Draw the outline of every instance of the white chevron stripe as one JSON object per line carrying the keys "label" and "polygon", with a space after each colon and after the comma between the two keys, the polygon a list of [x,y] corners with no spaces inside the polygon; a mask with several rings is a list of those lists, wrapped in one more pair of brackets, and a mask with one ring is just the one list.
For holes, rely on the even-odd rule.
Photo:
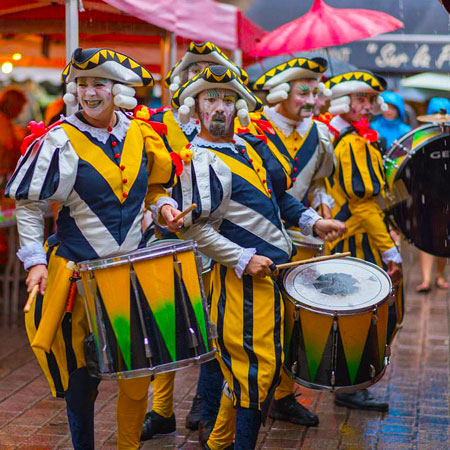
{"label": "white chevron stripe", "polygon": [[106,227],[102,223],[98,217],[80,197],[74,190],[64,204],[69,208],[71,217],[73,218],[79,230],[98,255],[102,258],[136,250],[140,242],[142,236],[141,229],[141,223],[143,215],[143,204],[140,212],[135,219],[122,245],[118,245],[117,242]]}
{"label": "white chevron stripe", "polygon": [[292,249],[292,241],[284,228],[281,230],[259,213],[251,209],[246,205],[244,205],[233,200],[230,200],[226,214],[225,219],[250,232],[269,244],[278,248],[283,251],[288,255],[291,255]]}

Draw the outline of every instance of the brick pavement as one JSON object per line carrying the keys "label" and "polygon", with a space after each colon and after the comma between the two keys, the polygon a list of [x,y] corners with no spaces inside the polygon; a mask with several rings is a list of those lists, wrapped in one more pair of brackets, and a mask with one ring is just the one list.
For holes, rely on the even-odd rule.
{"label": "brick pavement", "polygon": [[[301,401],[319,415],[320,423],[316,428],[301,427],[287,423],[270,421],[260,432],[258,449],[347,450],[359,449],[402,450],[450,450],[449,422],[449,294],[444,291],[433,290],[428,294],[416,294],[413,289],[420,279],[416,251],[406,248],[405,255],[406,293],[407,309],[404,326],[397,338],[392,350],[391,364],[382,380],[372,388],[379,398],[390,402],[390,411],[386,413],[356,411],[334,406],[332,395],[302,389]],[[23,327],[15,328],[0,328],[0,450],[20,449],[37,450],[71,449],[64,401],[50,398],[45,381],[29,348]],[[184,420],[194,394],[198,368],[180,371],[176,377],[175,398],[175,410],[178,420],[177,434],[149,441],[141,448],[148,450],[182,448],[186,450],[198,450],[197,433],[184,429]],[[102,382],[96,406],[96,448],[106,450],[115,449],[115,408],[116,386],[114,382]]]}

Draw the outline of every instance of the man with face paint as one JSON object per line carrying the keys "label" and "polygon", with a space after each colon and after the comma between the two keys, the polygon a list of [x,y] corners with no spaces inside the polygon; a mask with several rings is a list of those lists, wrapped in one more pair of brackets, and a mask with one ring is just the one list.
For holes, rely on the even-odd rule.
{"label": "man with face paint", "polygon": [[[322,58],[294,58],[267,71],[254,83],[254,89],[268,91],[266,99],[273,106],[264,108],[263,114],[253,113],[251,116],[252,122],[248,130],[255,134],[259,133],[263,136],[272,152],[283,165],[291,180],[292,186],[287,188],[289,193],[299,200],[308,203],[308,197],[312,199],[312,205],[324,218],[329,218],[335,201],[326,193],[325,178],[332,174],[335,162],[334,153],[329,131],[326,125],[312,119],[314,107],[319,95],[319,85],[323,91],[323,84],[318,82],[326,68],[326,60]],[[282,369],[281,382],[275,391],[273,404],[269,416],[274,419],[289,421],[299,425],[314,426],[319,423],[318,417],[298,402],[295,396],[295,381]],[[293,260],[301,259],[301,255],[294,255]]]}
{"label": "man with face paint", "polygon": [[[227,67],[244,80],[248,79],[246,73],[238,67],[212,42],[207,41],[202,43],[191,42],[184,56],[172,69],[168,74],[165,80],[166,87],[173,93],[177,91],[180,86],[198,74],[207,67],[217,64]],[[153,384],[153,398],[152,409],[146,416],[141,437],[143,441],[150,439],[157,434],[167,434],[176,431],[176,424],[173,406],[173,395],[175,372],[169,372],[164,374],[156,375]],[[167,147],[175,159],[183,153],[200,130],[200,123],[197,117],[191,117],[183,123],[177,110],[168,109],[157,112],[151,116],[151,120],[165,124],[168,132],[162,137]],[[198,391],[194,399],[193,406],[186,420],[186,426],[193,430],[198,428],[201,413],[202,399],[209,396],[213,398],[206,403],[211,405],[204,414],[208,417],[215,416],[214,412],[218,407],[222,384],[220,368],[215,360],[201,365]],[[157,234],[162,238],[178,238],[175,234],[165,232],[158,229]],[[204,393],[206,386],[209,390]]]}
{"label": "man with face paint", "polygon": [[[78,294],[69,302],[75,276],[74,262],[119,255],[138,249],[142,241],[141,222],[145,204],[154,204],[170,226],[177,226],[173,219],[177,212],[174,201],[166,195],[165,187],[170,187],[174,180],[174,166],[162,140],[149,122],[134,119],[116,108],[133,109],[137,104],[132,86],[150,86],[154,82],[149,72],[131,58],[108,49],[78,49],[63,72],[63,79],[68,85],[64,101],[73,106],[80,104],[81,110],[64,118],[48,129],[34,129],[28,147],[7,186],[6,195],[17,200],[17,220],[21,246],[17,254],[29,272],[26,282],[29,292],[37,285],[40,291],[25,318],[27,331],[33,350],[55,396],[65,398],[73,445],[76,450],[94,450],[94,404],[99,380],[88,375],[84,346],[89,330],[83,299]],[[123,450],[138,449],[141,429],[145,414],[150,377],[118,381],[119,389],[117,404],[117,448]],[[44,226],[43,217],[49,203],[54,202],[61,206],[57,222],[57,230],[44,245]]]}
{"label": "man with face paint", "polygon": [[[312,199],[311,205],[325,218],[330,218],[330,211],[333,206],[333,200],[326,192],[324,178],[332,173],[335,161],[328,128],[322,123],[313,120],[314,107],[318,99],[319,91],[323,89],[323,83],[319,82],[322,75],[326,71],[327,63],[325,59],[317,57],[312,59],[304,58],[295,58],[277,66],[264,73],[253,85],[256,90],[268,91],[266,101],[274,106],[264,108],[263,114],[251,114],[252,123],[265,137],[269,146],[275,155],[281,155],[289,164],[293,185],[289,191],[293,195],[299,200],[307,201],[308,197]],[[270,126],[266,127],[264,122],[269,122]]]}
{"label": "man with face paint", "polygon": [[[391,343],[403,314],[402,259],[398,250],[390,235],[384,219],[384,214],[375,199],[378,195],[385,196],[385,178],[381,153],[376,146],[377,133],[369,128],[368,120],[373,114],[386,109],[380,94],[385,89],[386,83],[384,79],[367,71],[355,71],[336,76],[327,81],[324,86],[332,92],[329,112],[336,115],[329,124],[340,132],[339,138],[334,142],[337,162],[335,173],[327,180],[328,193],[335,199],[335,205],[332,211],[332,217],[346,223],[347,233],[335,242],[326,244],[327,253],[351,251],[353,256],[369,261],[387,270],[396,289],[396,299],[389,312],[387,345]],[[359,409],[387,411],[389,405],[376,399],[365,389],[351,394],[336,394],[335,403],[342,406]]]}
{"label": "man with face paint", "polygon": [[[319,215],[287,193],[283,183],[277,184],[281,177],[272,170],[279,165],[263,141],[258,139],[250,142],[234,134],[233,125],[236,114],[245,124],[249,121],[248,110],[261,109],[261,103],[232,71],[222,66],[211,66],[177,90],[172,100],[172,106],[180,110],[193,102],[201,124],[201,131],[191,143],[192,159],[184,163],[183,171],[172,191],[173,198],[183,207],[194,202],[199,206],[186,217],[182,232],[183,238],[196,240],[200,250],[216,262],[212,270],[210,290],[211,319],[218,331],[218,359],[230,391],[231,400],[224,394],[221,402],[234,403],[236,418],[234,450],[250,450],[255,448],[260,424],[278,379],[282,363],[283,306],[278,285],[272,276],[277,276],[277,264],[291,260],[292,243],[281,221],[299,226],[305,234],[320,233],[327,239],[334,240],[346,230],[339,221],[321,219]],[[204,448],[219,450],[233,447],[214,438],[214,430]],[[218,422],[223,422],[219,411]]]}

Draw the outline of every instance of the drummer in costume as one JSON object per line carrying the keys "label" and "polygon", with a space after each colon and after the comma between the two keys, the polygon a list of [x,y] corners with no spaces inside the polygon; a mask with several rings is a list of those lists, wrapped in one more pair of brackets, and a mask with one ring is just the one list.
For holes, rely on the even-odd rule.
{"label": "drummer in costume", "polygon": [[[174,201],[167,197],[165,187],[170,187],[174,181],[174,167],[162,140],[150,123],[133,119],[117,108],[133,109],[136,105],[133,86],[150,86],[154,82],[149,72],[134,60],[112,50],[77,48],[62,75],[68,89],[64,101],[73,106],[80,104],[81,110],[59,121],[49,129],[34,127],[34,138],[21,159],[7,187],[6,195],[17,200],[17,220],[21,246],[17,254],[29,273],[26,281],[29,293],[37,284],[40,291],[26,316],[26,328],[34,352],[51,388],[52,395],[66,398],[68,420],[74,449],[94,449],[94,402],[97,395],[98,380],[88,375],[83,342],[90,332],[83,301],[79,295],[73,296],[72,277],[76,277],[74,263],[90,259],[119,255],[135,250],[141,245],[142,237],[141,225],[146,195],[171,225],[176,212]],[[146,409],[150,377],[118,381],[117,419],[118,423],[117,444],[119,449],[137,449]],[[44,216],[48,203],[57,202],[61,207],[57,222],[57,232],[44,244]]]}
{"label": "drummer in costume", "polygon": [[[185,160],[178,182],[173,188],[172,196],[183,209],[194,202],[199,206],[185,218],[183,237],[196,239],[200,250],[216,262],[212,272],[210,289],[211,318],[218,331],[218,359],[231,393],[232,401],[236,408],[235,449],[249,450],[255,447],[262,416],[261,410],[268,404],[279,377],[283,358],[282,346],[283,332],[283,305],[277,283],[270,275],[277,275],[276,264],[289,261],[292,253],[292,243],[282,223],[282,219],[299,226],[306,235],[316,231],[331,240],[345,232],[343,224],[337,221],[321,219],[319,215],[285,192],[285,187],[273,183],[280,178],[270,171],[274,157],[263,141],[251,144],[233,133],[233,122],[236,115],[248,124],[248,111],[262,108],[260,102],[231,70],[222,66],[211,66],[182,86],[172,99],[172,105],[185,115],[189,113],[189,105],[194,101],[202,129],[191,145],[192,158],[189,164]],[[214,450],[226,448],[220,441],[212,440],[212,434],[205,447]],[[221,401],[229,401],[225,394]],[[257,152],[254,145],[261,145]]]}
{"label": "drummer in costume", "polygon": [[[320,79],[326,69],[327,61],[320,57],[311,59],[305,58],[294,58],[267,71],[253,84],[256,90],[269,91],[265,99],[276,106],[265,107],[263,113],[251,113],[252,125],[248,128],[254,132],[258,130],[276,157],[284,164],[288,164],[287,170],[293,184],[287,191],[297,199],[307,204],[310,197],[311,204],[325,218],[329,218],[334,204],[332,197],[326,193],[325,178],[331,175],[334,169],[335,159],[328,126],[312,119],[313,111],[320,90],[325,91]],[[318,423],[318,417],[299,404],[294,397],[295,383],[283,369],[280,384],[275,391],[273,405],[269,415],[274,419],[291,421],[300,425],[313,426]],[[293,260],[305,259],[300,252],[293,256]]]}
{"label": "drummer in costume", "polygon": [[[191,79],[205,68],[214,65],[223,65],[231,70],[246,83],[248,79],[246,73],[235,65],[214,43],[207,41],[202,43],[191,42],[183,58],[174,66],[165,79],[165,84],[172,94],[176,92],[181,85]],[[175,417],[173,409],[173,393],[175,372],[169,372],[155,376],[153,384],[153,399],[152,410],[146,415],[141,440],[147,440],[156,434],[166,434],[176,431]],[[214,421],[219,406],[223,380],[218,361],[214,360],[201,365],[198,390],[194,398],[192,407],[186,419],[186,426],[194,431],[198,428],[202,413],[201,409],[203,404],[205,410],[202,415],[206,418],[203,422]],[[152,114],[150,120],[163,123],[167,128],[167,133],[162,137],[175,162],[186,157],[190,143],[200,131],[200,123],[198,118],[190,116],[182,122],[177,110],[167,109]],[[166,232],[158,230],[157,235],[163,238],[176,238],[175,234],[170,235]]]}
{"label": "drummer in costume", "polygon": [[[397,314],[401,315],[403,310],[402,269],[402,258],[389,233],[384,218],[384,214],[376,200],[377,195],[385,196],[385,179],[381,151],[376,147],[377,133],[369,128],[368,117],[384,108],[383,101],[379,94],[385,89],[386,83],[384,79],[367,71],[355,71],[336,76],[328,80],[325,85],[332,93],[329,112],[337,115],[330,120],[330,125],[339,131],[339,137],[334,143],[337,163],[335,172],[327,181],[328,193],[334,198],[335,204],[331,216],[346,223],[347,233],[340,239],[327,245],[327,251],[331,253],[349,251],[354,256],[373,263],[387,270],[397,288],[395,304],[390,309],[389,315],[388,344],[396,332]],[[339,405],[353,408],[385,411],[389,408],[387,403],[377,401],[366,389],[350,394],[337,394],[334,401]]]}

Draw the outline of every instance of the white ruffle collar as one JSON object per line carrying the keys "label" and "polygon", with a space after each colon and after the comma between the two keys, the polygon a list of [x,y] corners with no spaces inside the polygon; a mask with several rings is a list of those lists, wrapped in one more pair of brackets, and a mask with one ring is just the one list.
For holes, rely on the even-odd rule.
{"label": "white ruffle collar", "polygon": [[330,125],[336,129],[340,132],[347,128],[351,127],[351,124],[342,118],[342,117],[338,115],[334,117],[333,117],[330,122]]}
{"label": "white ruffle collar", "polygon": [[287,118],[276,111],[274,107],[267,107],[267,105],[264,109],[264,113],[274,124],[278,130],[282,132],[285,137],[289,137],[291,133],[295,130],[303,137],[307,134],[311,126],[312,122],[312,118],[308,118],[300,121],[295,121]]}
{"label": "white ruffle collar", "polygon": [[197,134],[200,132],[201,127],[199,122],[195,119],[191,118],[190,120],[191,121],[186,124],[181,123],[178,117],[178,112],[173,110],[173,114],[174,118],[181,129],[185,135],[191,135],[195,130]]}
{"label": "white ruffle collar", "polygon": [[108,141],[110,135],[113,135],[119,142],[123,141],[126,135],[130,125],[131,120],[124,114],[116,112],[117,121],[114,127],[110,133],[106,128],[98,128],[91,125],[87,124],[81,120],[74,114],[67,117],[66,116],[64,120],[77,128],[81,131],[89,134],[104,144]]}
{"label": "white ruffle collar", "polygon": [[195,147],[195,146],[207,148],[217,148],[215,149],[227,148],[231,149],[233,152],[237,152],[236,146],[246,146],[246,141],[237,135],[233,136],[234,143],[232,142],[220,143],[222,142],[211,142],[206,140],[202,138],[197,135],[190,144]]}

